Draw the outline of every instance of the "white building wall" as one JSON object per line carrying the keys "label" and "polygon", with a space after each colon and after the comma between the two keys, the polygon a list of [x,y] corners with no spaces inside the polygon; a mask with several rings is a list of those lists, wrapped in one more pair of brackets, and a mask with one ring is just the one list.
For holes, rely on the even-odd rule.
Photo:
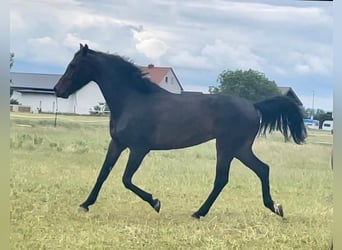
{"label": "white building wall", "polygon": [[[160,82],[159,86],[163,88],[172,93],[180,94],[181,93],[181,89],[176,77],[174,75],[171,70],[165,75],[165,76],[163,80]],[[167,82],[166,80],[167,77]]]}
{"label": "white building wall", "polygon": [[[62,98],[57,98],[58,110],[59,113],[76,113],[76,97],[74,93],[73,95],[69,96],[70,97],[66,99]],[[56,98],[55,95],[54,98]]]}
{"label": "white building wall", "polygon": [[43,112],[55,112],[58,107],[58,112],[65,113],[74,113],[75,111],[75,97],[76,96],[72,95],[67,99],[57,98],[52,94],[46,94],[40,93],[42,94],[32,93],[22,93],[15,91],[14,90],[12,97],[12,99],[16,99],[19,103],[25,106],[30,106],[33,113],[34,112],[38,112],[39,108]]}
{"label": "white building wall", "polygon": [[90,110],[101,102],[105,102],[104,98],[97,84],[93,82],[91,82],[81,89],[74,94],[70,96],[66,99],[62,98],[57,98],[57,107],[56,105],[56,97],[52,94],[23,93],[15,91],[13,92],[12,99],[16,99],[19,103],[25,106],[30,106],[33,112],[37,112],[40,107],[42,112],[55,112],[58,107],[58,113],[69,113],[86,114],[90,114]]}
{"label": "white building wall", "polygon": [[96,83],[95,82],[91,82],[85,86],[76,93],[76,113],[81,114],[90,114],[90,110],[93,110],[93,107],[99,105],[99,102],[105,102],[105,100],[100,89]]}
{"label": "white building wall", "polygon": [[15,91],[14,92],[12,98],[17,100],[17,101],[23,105],[32,107],[31,108],[32,112],[38,112],[39,108],[43,112],[53,112],[56,106],[56,98],[52,95],[41,94],[31,93],[19,93]]}

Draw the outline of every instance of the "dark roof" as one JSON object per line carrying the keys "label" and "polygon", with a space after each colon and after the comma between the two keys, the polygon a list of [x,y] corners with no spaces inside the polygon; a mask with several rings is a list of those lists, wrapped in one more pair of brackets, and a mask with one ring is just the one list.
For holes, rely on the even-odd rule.
{"label": "dark roof", "polygon": [[291,87],[278,87],[282,95],[284,95],[292,98],[296,101],[298,105],[302,106],[303,104],[299,98],[295,93]]}
{"label": "dark roof", "polygon": [[25,89],[19,88],[21,89],[16,89],[17,92],[24,93],[29,93],[44,94],[48,94],[53,95],[56,93],[52,90],[43,90],[29,89]]}
{"label": "dark roof", "polygon": [[53,88],[58,81],[62,75],[60,74],[48,74],[32,73],[28,73],[10,72],[10,77],[11,81],[10,86],[13,88],[17,90],[25,90],[23,89],[30,90],[42,90],[42,91],[46,90],[53,91]]}
{"label": "dark roof", "polygon": [[284,96],[285,95],[289,92],[291,88],[289,87],[278,87],[278,88],[281,92]]}
{"label": "dark roof", "polygon": [[[10,72],[10,76],[11,82],[10,86],[17,90],[21,89],[40,90],[46,90],[53,91],[53,88],[58,81],[62,75],[60,74],[52,74],[32,73],[28,73]],[[183,88],[178,79],[176,75],[171,67],[144,67],[140,66],[139,68],[144,72],[148,73],[150,77],[152,82],[159,84],[165,75],[170,71],[172,72],[176,79],[182,91]]]}

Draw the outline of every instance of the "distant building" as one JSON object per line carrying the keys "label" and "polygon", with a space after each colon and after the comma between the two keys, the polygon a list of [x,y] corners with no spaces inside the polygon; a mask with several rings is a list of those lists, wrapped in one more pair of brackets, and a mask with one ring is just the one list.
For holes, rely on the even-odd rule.
{"label": "distant building", "polygon": [[69,97],[68,99],[56,98],[53,88],[62,75],[56,74],[19,73],[15,72],[10,73],[11,81],[11,87],[13,91],[12,99],[16,99],[22,105],[31,107],[31,112],[55,112],[57,111],[63,113],[89,114],[90,109],[97,105],[100,102],[104,102],[104,99],[96,83],[92,82]]}
{"label": "distant building", "polygon": [[303,106],[303,104],[299,98],[291,87],[278,87],[282,95],[284,95],[289,97],[293,99],[299,106]]}
{"label": "distant building", "polygon": [[[93,107],[105,102],[102,94],[99,88],[95,82],[91,82],[66,99],[56,98],[53,88],[62,75],[60,74],[50,74],[28,73],[10,72],[11,85],[13,92],[12,99],[16,99],[20,103],[25,106],[30,107],[31,112],[56,112],[56,110],[61,113],[89,114]],[[172,68],[168,67],[154,67],[152,64],[147,67],[140,67],[142,72],[154,82],[170,92],[175,93],[182,93],[183,89]],[[14,107],[12,110],[16,110]]]}
{"label": "distant building", "polygon": [[139,67],[142,72],[146,74],[146,77],[149,77],[151,81],[157,84],[161,87],[167,90],[172,93],[176,93],[178,94],[182,93],[183,89],[183,88],[180,83],[172,68],[170,67],[156,67],[152,64],[150,64],[146,67]]}
{"label": "distant building", "polygon": [[319,120],[312,119],[308,118],[305,118],[304,121],[304,123],[307,128],[314,129],[319,129]]}

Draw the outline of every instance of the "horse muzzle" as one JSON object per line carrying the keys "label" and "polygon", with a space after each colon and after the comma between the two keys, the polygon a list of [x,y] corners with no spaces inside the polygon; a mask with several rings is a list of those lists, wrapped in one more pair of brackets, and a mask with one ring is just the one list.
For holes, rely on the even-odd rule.
{"label": "horse muzzle", "polygon": [[55,93],[56,96],[59,97],[64,98],[68,98],[69,96],[69,94],[67,90],[62,88],[62,86],[61,88],[58,82],[54,87],[53,89]]}

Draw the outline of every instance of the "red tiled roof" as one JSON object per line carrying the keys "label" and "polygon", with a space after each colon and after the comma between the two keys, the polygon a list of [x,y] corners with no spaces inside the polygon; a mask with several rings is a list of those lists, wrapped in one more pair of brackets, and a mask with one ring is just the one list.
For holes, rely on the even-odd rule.
{"label": "red tiled roof", "polygon": [[148,73],[147,74],[146,76],[150,78],[151,81],[157,84],[161,84],[160,83],[168,72],[173,69],[169,68],[171,67],[157,67],[153,66],[151,67],[147,67],[139,66],[140,70],[144,73]]}

